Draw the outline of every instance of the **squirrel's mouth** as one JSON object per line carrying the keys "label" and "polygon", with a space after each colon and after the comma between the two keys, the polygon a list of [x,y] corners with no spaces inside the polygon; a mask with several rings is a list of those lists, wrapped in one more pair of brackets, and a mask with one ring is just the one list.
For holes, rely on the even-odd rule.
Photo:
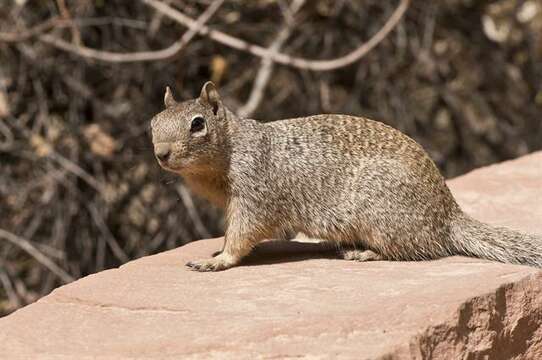
{"label": "squirrel's mouth", "polygon": [[179,169],[179,167],[175,167],[170,164],[166,161],[158,160],[159,165],[164,169],[170,171],[178,171]]}
{"label": "squirrel's mouth", "polygon": [[187,166],[183,166],[183,164],[177,164],[179,163],[172,164],[171,159],[163,160],[157,158],[158,164],[159,164],[161,168],[168,171],[178,173],[187,168],[185,167]]}

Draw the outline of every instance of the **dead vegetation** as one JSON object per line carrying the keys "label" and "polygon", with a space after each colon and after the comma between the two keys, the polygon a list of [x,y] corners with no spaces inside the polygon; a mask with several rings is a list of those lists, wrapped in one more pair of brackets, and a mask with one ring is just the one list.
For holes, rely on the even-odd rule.
{"label": "dead vegetation", "polygon": [[467,1],[332,1],[144,0],[117,2],[87,0],[30,2],[18,0],[0,4],[0,311],[6,313],[51,291],[54,287],[90,273],[119,265],[130,259],[177,246],[192,240],[221,234],[221,215],[191,195],[178,179],[159,170],[153,158],[148,135],[149,117],[161,110],[164,86],[172,85],[178,98],[192,98],[207,78],[218,83],[227,102],[241,114],[267,120],[325,112],[353,113],[380,119],[404,131],[423,144],[447,176],[455,176],[475,167],[517,156],[542,147],[542,4],[533,0]]}

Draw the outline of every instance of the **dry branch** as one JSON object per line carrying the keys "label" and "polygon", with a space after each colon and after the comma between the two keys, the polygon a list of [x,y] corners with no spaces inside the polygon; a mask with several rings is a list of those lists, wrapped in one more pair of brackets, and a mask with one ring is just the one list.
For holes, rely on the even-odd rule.
{"label": "dry branch", "polygon": [[[273,70],[274,61],[270,58],[263,58],[259,69],[255,78],[251,92],[247,101],[242,107],[238,109],[237,114],[242,118],[250,117],[256,110],[260,104]],[[306,0],[294,0],[286,15],[286,25],[280,31],[274,40],[268,48],[269,51],[276,52],[280,50],[280,49],[290,36],[294,27],[294,17],[304,4]]]}
{"label": "dry branch", "polygon": [[[399,22],[408,8],[411,0],[402,0],[383,27],[368,40],[344,56],[328,60],[317,60],[291,56],[280,52],[273,47],[265,48],[230,35],[210,28],[204,24],[220,6],[224,0],[218,0],[212,3],[199,19],[195,20],[166,4],[156,0],[141,0],[161,13],[190,29],[181,39],[165,49],[153,51],[145,51],[129,53],[124,53],[100,50],[74,44],[52,35],[46,34],[39,36],[40,40],[62,50],[70,52],[80,56],[97,60],[114,63],[152,61],[168,59],[179,53],[196,33],[207,36],[213,40],[235,49],[248,52],[253,55],[266,59],[270,59],[274,62],[305,70],[320,71],[328,71],[347,66],[359,60],[380,43],[395,27]],[[28,37],[38,34],[48,27],[33,30]],[[10,39],[10,34],[4,34],[5,39]]]}
{"label": "dry branch", "polygon": [[75,279],[64,270],[57,265],[34,246],[31,242],[4,229],[0,229],[0,237],[8,241],[14,245],[22,249],[30,255],[35,259],[42,265],[48,269],[65,283],[69,283]]}
{"label": "dry branch", "polygon": [[[354,50],[343,56],[329,60],[316,60],[292,56],[275,51],[259,46],[217,30],[212,29],[207,26],[203,26],[197,31],[202,35],[204,35],[222,44],[238,50],[248,52],[253,55],[263,58],[269,58],[278,63],[305,70],[320,71],[328,71],[337,69],[352,64],[360,59],[380,43],[394,28],[399,22],[408,8],[411,0],[401,0],[401,2],[381,29],[366,42],[360,45]],[[152,7],[180,24],[190,28],[196,28],[196,21],[179,11],[157,0],[140,0],[144,3]]]}
{"label": "dry branch", "polygon": [[152,61],[165,60],[173,57],[180,53],[185,47],[219,8],[223,4],[224,0],[215,0],[209,6],[194,23],[194,26],[189,28],[180,39],[165,49],[152,51],[144,51],[128,53],[124,53],[100,50],[95,49],[84,46],[74,44],[67,42],[60,38],[49,34],[44,34],[39,37],[40,40],[62,50],[70,52],[80,56],[102,61],[115,63]]}
{"label": "dry branch", "polygon": [[23,30],[9,33],[7,32],[0,32],[0,41],[5,42],[17,42],[26,40],[43,33],[53,28],[59,24],[59,17],[53,17],[49,19],[28,29]]}
{"label": "dry branch", "polygon": [[192,199],[190,193],[184,185],[178,185],[176,188],[177,192],[181,198],[189,216],[194,224],[195,228],[199,235],[203,239],[212,237],[209,231],[205,226]]}
{"label": "dry branch", "polygon": [[112,233],[105,222],[100,212],[97,207],[92,204],[89,204],[88,208],[95,223],[102,233],[103,237],[109,246],[113,254],[117,259],[123,263],[129,261],[129,258],[120,245],[118,241]]}
{"label": "dry branch", "polygon": [[79,30],[72,20],[72,17],[66,5],[65,0],[58,0],[56,1],[60,12],[63,19],[68,22],[71,31],[72,37],[72,42],[74,42],[77,46],[81,45],[81,35]]}
{"label": "dry branch", "polygon": [[2,261],[0,264],[0,281],[7,295],[7,297],[12,307],[16,309],[22,305],[18,295],[8,274],[3,267]]}

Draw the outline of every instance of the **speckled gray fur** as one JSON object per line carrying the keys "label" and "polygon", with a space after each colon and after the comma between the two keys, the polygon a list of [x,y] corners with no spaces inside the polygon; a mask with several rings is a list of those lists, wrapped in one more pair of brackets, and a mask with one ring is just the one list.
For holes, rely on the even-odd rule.
{"label": "speckled gray fur", "polygon": [[[328,114],[264,123],[249,119],[239,119],[223,105],[213,83],[205,83],[199,98],[177,104],[168,88],[165,98],[166,109],[151,120],[154,148],[168,152],[169,157],[160,163],[165,169],[181,174],[193,191],[226,210],[227,223],[224,251],[214,258],[191,262],[187,266],[200,271],[222,270],[238,264],[260,240],[294,232],[303,232],[309,236],[333,241],[341,248],[367,250],[358,254],[345,249],[344,258],[359,260],[423,260],[458,254],[506,262],[542,266],[542,238],[480,223],[463,213],[455,201],[437,168],[420,145],[399,131],[379,122],[353,116]],[[205,119],[205,128],[198,132],[190,132],[192,118],[199,115]]]}

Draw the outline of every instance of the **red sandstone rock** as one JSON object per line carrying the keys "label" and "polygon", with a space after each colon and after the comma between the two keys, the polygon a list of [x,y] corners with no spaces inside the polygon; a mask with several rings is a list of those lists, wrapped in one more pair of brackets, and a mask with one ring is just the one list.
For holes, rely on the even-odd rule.
{"label": "red sandstone rock", "polygon": [[[428,262],[383,262],[357,263],[330,258],[318,244],[267,243],[243,266],[217,273],[189,272],[183,265],[187,260],[209,256],[221,247],[221,239],[193,243],[177,249],[131,262],[118,269],[101,272],[57,289],[50,295],[0,320],[0,358],[158,358],[232,358],[278,357],[389,359],[462,359],[542,359],[542,273],[532,268],[457,257]],[[542,234],[542,152],[516,160],[478,170],[450,182],[451,188],[465,210],[481,220]]]}

